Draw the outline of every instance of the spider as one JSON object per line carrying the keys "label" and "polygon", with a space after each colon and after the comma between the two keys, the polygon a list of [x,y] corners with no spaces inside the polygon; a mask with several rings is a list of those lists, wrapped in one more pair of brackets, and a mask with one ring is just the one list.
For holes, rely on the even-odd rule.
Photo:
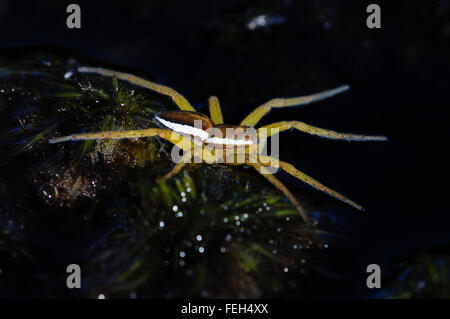
{"label": "spider", "polygon": [[[248,165],[254,168],[287,197],[305,221],[307,217],[303,208],[300,203],[284,184],[268,171],[274,161],[278,163],[280,168],[289,174],[311,186],[348,204],[359,210],[365,210],[362,206],[300,171],[290,164],[268,156],[256,154],[251,150],[264,130],[267,137],[292,128],[313,135],[330,139],[353,141],[384,141],[388,139],[384,136],[370,136],[355,134],[340,133],[312,126],[300,121],[283,121],[270,124],[254,129],[256,124],[273,108],[281,108],[304,105],[331,97],[348,90],[349,85],[343,85],[336,88],[309,95],[290,98],[275,98],[259,106],[246,116],[238,126],[224,124],[221,109],[218,98],[214,96],[209,97],[209,107],[210,117],[196,111],[187,99],[173,89],[130,74],[102,68],[92,67],[79,67],[78,72],[83,73],[90,73],[110,77],[114,77],[132,84],[143,87],[170,97],[178,107],[179,111],[162,111],[155,114],[154,121],[162,128],[152,128],[135,130],[83,133],[49,139],[49,143],[56,143],[70,141],[105,139],[125,139],[158,136],[174,144],[184,151],[182,158],[162,179],[169,179],[178,173],[197,153],[192,153],[192,149],[203,150],[201,161],[214,164],[225,162],[232,165]],[[229,129],[252,129],[256,130],[256,140],[241,136],[237,138],[217,137],[207,132],[213,128],[222,132]],[[223,161],[224,157],[229,160],[230,153],[223,157],[215,157],[215,151],[232,148],[234,151],[239,150],[246,155],[244,161]],[[231,157],[236,156],[232,151]]]}

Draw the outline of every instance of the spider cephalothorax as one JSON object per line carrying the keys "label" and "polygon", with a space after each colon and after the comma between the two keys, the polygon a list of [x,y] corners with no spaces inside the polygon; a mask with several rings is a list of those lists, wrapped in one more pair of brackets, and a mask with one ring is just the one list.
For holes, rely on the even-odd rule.
{"label": "spider cephalothorax", "polygon": [[[220,163],[235,165],[248,165],[253,167],[275,186],[284,193],[306,221],[306,215],[300,203],[284,185],[273,174],[279,168],[317,189],[326,193],[362,211],[362,206],[320,183],[297,169],[292,165],[261,153],[260,146],[265,144],[265,139],[276,133],[293,128],[314,135],[326,138],[353,141],[383,141],[387,138],[383,136],[369,136],[354,134],[340,133],[312,126],[299,121],[283,121],[266,125],[259,128],[254,128],[260,119],[273,108],[280,108],[307,104],[327,98],[343,92],[350,88],[346,85],[341,86],[334,89],[302,97],[272,99],[253,110],[239,125],[229,125],[223,123],[222,113],[218,99],[212,95],[209,100],[209,109],[211,118],[196,111],[182,95],[170,88],[129,74],[101,68],[81,67],[77,71],[84,73],[93,73],[105,76],[115,76],[120,79],[149,89],[171,97],[181,111],[167,111],[156,113],[154,120],[161,128],[154,128],[125,131],[116,131],[76,134],[50,139],[49,143],[94,139],[115,139],[159,136],[177,146],[185,152],[170,172],[165,175],[163,179],[168,179],[176,174],[194,157],[211,164]],[[274,167],[276,162],[276,170],[269,170]]]}

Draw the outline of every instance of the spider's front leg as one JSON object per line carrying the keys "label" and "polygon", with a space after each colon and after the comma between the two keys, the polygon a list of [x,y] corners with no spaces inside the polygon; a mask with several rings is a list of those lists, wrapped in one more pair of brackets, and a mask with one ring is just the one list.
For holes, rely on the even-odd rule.
{"label": "spider's front leg", "polygon": [[[283,170],[296,178],[321,191],[344,202],[361,211],[366,210],[362,206],[341,194],[330,188],[322,184],[316,180],[302,172],[297,169],[292,165],[286,162],[280,161],[276,159],[272,158],[268,156],[262,156],[261,154],[260,158],[263,163],[269,163],[273,162],[274,160],[278,162],[280,166]],[[268,164],[263,165],[268,166]]]}
{"label": "spider's front leg", "polygon": [[343,85],[333,89],[324,91],[310,95],[291,98],[276,98],[269,101],[261,105],[254,110],[241,122],[240,126],[247,126],[254,127],[258,123],[260,119],[264,116],[273,108],[282,108],[287,107],[304,105],[308,104],[325,99],[329,98],[337,94],[347,91],[350,87],[347,85]]}
{"label": "spider's front leg", "polygon": [[388,137],[382,136],[371,136],[358,134],[346,133],[340,133],[330,130],[320,128],[298,121],[282,121],[263,126],[258,129],[258,135],[262,135],[268,137],[279,132],[287,130],[294,128],[298,130],[309,134],[314,135],[325,138],[331,139],[353,141],[386,141]]}
{"label": "spider's front leg", "polygon": [[267,169],[262,165],[255,163],[249,163],[249,165],[253,166],[255,169],[257,171],[284,194],[294,206],[297,210],[305,222],[309,220],[308,219],[305,212],[303,208],[295,197],[284,184],[269,172],[267,172]]}

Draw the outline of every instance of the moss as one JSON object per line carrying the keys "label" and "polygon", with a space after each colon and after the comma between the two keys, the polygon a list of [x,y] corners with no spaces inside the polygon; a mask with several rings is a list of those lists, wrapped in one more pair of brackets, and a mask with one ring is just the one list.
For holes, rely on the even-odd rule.
{"label": "moss", "polygon": [[386,297],[397,299],[433,298],[446,299],[450,298],[450,258],[447,254],[423,252],[417,256],[414,260],[407,265],[400,276],[396,280],[386,288]]}
{"label": "moss", "polygon": [[[83,268],[84,288],[78,295],[94,297],[101,293],[111,297],[127,297],[133,292],[146,297],[258,297],[302,291],[303,280],[323,254],[322,225],[304,223],[289,202],[262,177],[249,168],[218,165],[190,164],[176,177],[166,182],[159,180],[173,165],[168,155],[171,145],[159,138],[73,142],[50,145],[47,141],[50,137],[82,132],[135,129],[153,127],[152,116],[156,111],[176,108],[169,99],[111,78],[75,73],[82,57],[45,55],[45,64],[36,53],[30,57],[10,56],[1,58],[0,97],[3,126],[7,128],[1,136],[3,155],[1,170],[5,185],[14,185],[19,179],[22,184],[17,202],[5,195],[1,205],[19,211],[26,211],[36,237],[43,238],[43,246],[52,247],[51,268],[39,267],[40,278],[46,278],[41,282],[45,296],[65,295],[69,292],[57,285],[47,285],[49,280],[65,282],[63,275],[52,273],[75,261]],[[35,248],[28,254],[39,260],[50,257]],[[317,205],[309,203],[306,191],[302,197],[308,210],[318,210]],[[11,249],[0,245],[5,252]]]}

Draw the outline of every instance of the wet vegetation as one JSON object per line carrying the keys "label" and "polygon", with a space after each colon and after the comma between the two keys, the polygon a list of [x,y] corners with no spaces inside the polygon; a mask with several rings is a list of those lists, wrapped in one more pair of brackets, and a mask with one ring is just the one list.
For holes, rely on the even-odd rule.
{"label": "wet vegetation", "polygon": [[402,299],[421,298],[419,299],[432,298],[448,299],[450,296],[450,260],[448,253],[423,251],[416,257],[405,267],[403,271],[394,282],[390,284],[386,291],[386,297],[391,298]]}
{"label": "wet vegetation", "polygon": [[[0,76],[2,124],[1,145],[2,149],[0,219],[2,229],[0,251],[6,287],[21,282],[32,282],[33,289],[26,292],[32,295],[57,296],[76,293],[65,288],[65,267],[71,263],[79,264],[83,271],[83,289],[77,295],[93,297],[103,294],[109,297],[179,297],[183,296],[212,297],[255,297],[297,294],[302,291],[302,282],[321,269],[320,263],[329,253],[327,227],[318,225],[320,220],[330,225],[330,218],[320,216],[317,205],[304,203],[311,214],[315,211],[317,215],[313,223],[304,223],[295,209],[279,192],[249,168],[236,168],[222,165],[190,164],[176,177],[166,182],[159,180],[171,167],[170,153],[172,145],[158,138],[91,141],[49,144],[50,137],[79,132],[132,129],[153,127],[152,116],[156,111],[176,108],[169,100],[146,90],[108,78],[76,73],[80,58],[35,53],[29,56],[3,56]],[[12,271],[17,265],[26,268],[24,276]],[[301,197],[314,199],[311,192],[305,192]]]}

